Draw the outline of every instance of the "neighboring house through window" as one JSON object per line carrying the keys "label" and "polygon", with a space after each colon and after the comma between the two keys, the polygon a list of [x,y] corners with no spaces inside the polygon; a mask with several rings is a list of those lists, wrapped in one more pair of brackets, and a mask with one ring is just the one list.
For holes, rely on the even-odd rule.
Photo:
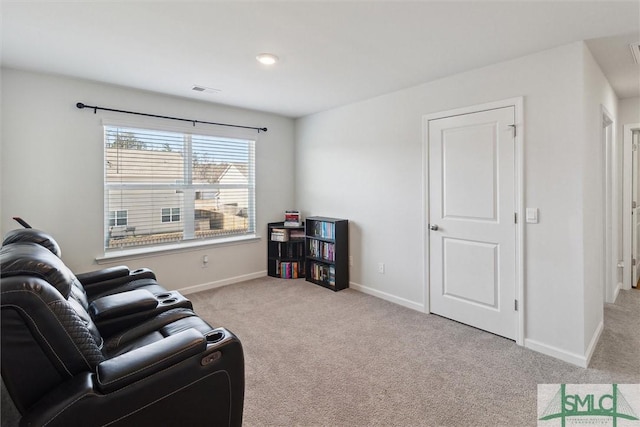
{"label": "neighboring house through window", "polygon": [[[189,133],[106,125],[104,138],[105,156],[105,251],[116,251],[132,247],[153,246],[241,236],[255,233],[255,167],[254,140]],[[118,225],[129,233],[113,233]]]}
{"label": "neighboring house through window", "polygon": [[170,222],[179,222],[180,220],[180,208],[162,208],[161,212],[162,220],[163,223]]}
{"label": "neighboring house through window", "polygon": [[110,227],[119,226],[126,226],[127,224],[127,220],[128,216],[126,210],[119,210],[115,211],[109,211],[109,225]]}

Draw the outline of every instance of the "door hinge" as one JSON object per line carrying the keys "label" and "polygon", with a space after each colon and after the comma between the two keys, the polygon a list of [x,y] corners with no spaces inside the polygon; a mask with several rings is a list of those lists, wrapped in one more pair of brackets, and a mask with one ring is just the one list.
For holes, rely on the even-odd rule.
{"label": "door hinge", "polygon": [[514,310],[517,311],[518,311],[518,300],[516,300],[518,299],[514,300]]}
{"label": "door hinge", "polygon": [[513,129],[513,133],[514,139],[517,135],[517,128],[515,124],[511,124],[513,125],[507,125]]}
{"label": "door hinge", "polygon": [[637,151],[638,149],[638,144],[636,143],[632,145],[632,151]]}
{"label": "door hinge", "polygon": [[636,265],[636,260],[634,257],[631,261],[631,265],[634,266]]}
{"label": "door hinge", "polygon": [[517,224],[517,212],[515,212],[514,215],[514,223]]}

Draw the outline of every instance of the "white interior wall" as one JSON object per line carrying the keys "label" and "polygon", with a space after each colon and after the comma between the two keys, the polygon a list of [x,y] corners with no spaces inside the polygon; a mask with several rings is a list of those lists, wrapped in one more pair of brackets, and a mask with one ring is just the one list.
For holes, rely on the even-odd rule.
{"label": "white interior wall", "polygon": [[[266,241],[264,237],[267,222],[281,220],[283,210],[293,205],[293,174],[294,120],[275,115],[184,99],[75,79],[8,69],[2,69],[2,158],[1,233],[20,226],[10,218],[21,215],[35,227],[49,232],[61,243],[64,261],[77,273],[116,264],[128,264],[131,268],[151,267],[167,288],[176,289],[205,285],[223,284],[266,273]],[[105,113],[76,109],[77,102],[114,108],[209,121],[268,127],[268,132],[260,133],[256,145],[256,175],[257,231],[263,238],[256,242],[224,246],[210,246],[195,250],[128,260],[96,267],[95,258],[103,255],[103,132],[101,120]],[[201,260],[206,253],[209,257],[208,268],[202,268]],[[126,115],[117,115],[124,120],[132,120]]]}
{"label": "white interior wall", "polygon": [[[583,45],[583,101],[584,123],[581,137],[583,142],[582,149],[576,153],[576,157],[583,157],[583,215],[584,297],[584,332],[585,352],[591,355],[603,326],[604,287],[606,282],[604,263],[606,254],[605,247],[605,210],[606,204],[604,187],[605,175],[605,147],[603,143],[603,111],[608,111],[615,123],[617,115],[617,97],[586,45]],[[618,281],[611,281],[609,292],[613,294]],[[617,218],[616,213],[617,207],[614,199],[612,201],[613,218]],[[612,221],[611,230],[618,226],[617,221]],[[615,248],[618,242],[612,242]],[[618,184],[613,182],[614,187]]]}
{"label": "white interior wall", "polygon": [[[577,364],[586,364],[587,331],[584,323],[585,293],[584,192],[588,191],[583,174],[592,157],[578,154],[583,150],[583,115],[584,44],[580,42],[453,76],[365,101],[299,119],[296,126],[296,204],[304,208],[304,214],[344,217],[351,221],[350,251],[355,263],[351,270],[352,286],[413,308],[425,309],[424,244],[425,224],[421,223],[424,193],[423,180],[421,117],[426,114],[524,95],[525,134],[524,139],[525,206],[539,208],[539,223],[525,226],[525,345]],[[376,272],[379,261],[387,264],[384,275]]]}
{"label": "white interior wall", "polygon": [[640,97],[634,97],[632,98],[628,98],[620,99],[618,103],[618,116],[619,116],[617,132],[619,142],[623,140],[623,126],[627,124],[640,123]]}

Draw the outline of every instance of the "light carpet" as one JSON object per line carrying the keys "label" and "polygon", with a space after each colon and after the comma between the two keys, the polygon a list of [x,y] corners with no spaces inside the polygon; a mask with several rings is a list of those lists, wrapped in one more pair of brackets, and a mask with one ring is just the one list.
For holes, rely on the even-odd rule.
{"label": "light carpet", "polygon": [[521,347],[509,340],[438,316],[425,314],[349,289],[335,293],[302,280],[264,278],[190,295],[197,312],[213,325],[226,327],[240,337],[245,351],[246,381],[244,426],[532,426],[537,424],[537,384],[580,383],[640,383],[640,290],[622,291],[615,304],[605,304],[605,327],[589,368],[584,369]]}
{"label": "light carpet", "polygon": [[[335,293],[304,281],[263,278],[189,295],[197,313],[214,326],[224,326],[240,337],[245,351],[246,382],[244,426],[535,426],[537,422],[537,384],[580,383],[640,383],[640,290],[622,291],[615,304],[605,304],[605,328],[588,369],[581,368],[521,347],[511,341],[441,317],[425,314],[349,289]],[[2,426],[16,426],[15,412],[2,387]]]}

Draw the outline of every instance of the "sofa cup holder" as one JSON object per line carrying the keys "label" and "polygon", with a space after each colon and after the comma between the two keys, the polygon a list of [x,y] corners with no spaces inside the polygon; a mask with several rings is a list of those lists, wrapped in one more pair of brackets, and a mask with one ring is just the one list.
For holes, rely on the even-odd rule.
{"label": "sofa cup holder", "polygon": [[176,298],[170,298],[159,301],[162,304],[172,304],[178,301],[178,299]]}
{"label": "sofa cup holder", "polygon": [[156,298],[160,300],[164,300],[171,297],[173,295],[170,293],[161,293],[156,295]]}
{"label": "sofa cup holder", "polygon": [[205,335],[208,344],[213,344],[219,342],[225,338],[225,335],[224,331],[220,330],[216,330],[208,333]]}

